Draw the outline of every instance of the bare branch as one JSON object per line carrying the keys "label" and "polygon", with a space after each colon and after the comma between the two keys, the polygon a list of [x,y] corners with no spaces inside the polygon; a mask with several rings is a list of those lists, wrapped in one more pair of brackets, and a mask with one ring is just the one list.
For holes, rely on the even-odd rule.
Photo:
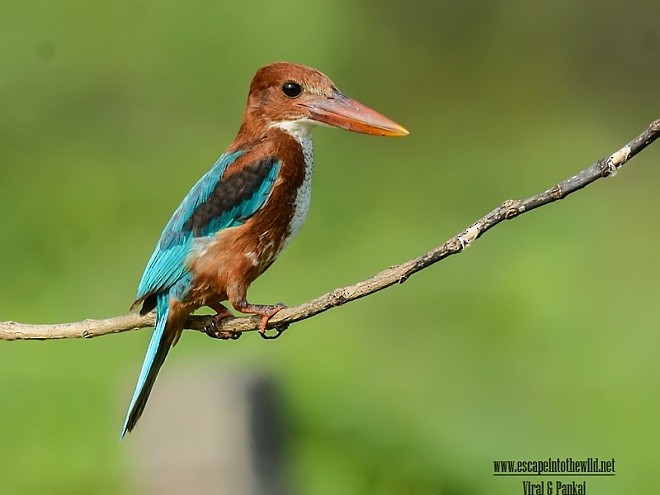
{"label": "bare branch", "polygon": [[[268,327],[283,329],[292,323],[306,319],[333,308],[374,293],[398,283],[402,283],[415,273],[445,258],[461,252],[487,231],[504,220],[511,219],[536,208],[559,200],[603,177],[613,176],[628,160],[644,149],[660,136],[660,120],[655,120],[648,128],[632,141],[605,159],[600,160],[577,174],[536,195],[520,200],[508,200],[441,245],[416,258],[384,270],[368,279],[347,287],[339,288],[298,306],[286,308],[275,315],[269,322]],[[154,313],[143,316],[132,314],[101,320],[85,320],[80,322],[48,325],[36,325],[11,322],[0,322],[0,340],[34,340],[91,337],[133,330],[154,325]],[[256,330],[259,324],[259,317],[241,317],[224,319],[217,330],[232,333]],[[210,316],[190,316],[187,322],[187,328],[202,331]]]}

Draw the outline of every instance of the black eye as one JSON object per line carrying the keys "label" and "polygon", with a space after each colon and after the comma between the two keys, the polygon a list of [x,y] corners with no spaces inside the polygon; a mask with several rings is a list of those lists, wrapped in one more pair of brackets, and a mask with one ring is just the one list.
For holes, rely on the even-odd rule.
{"label": "black eye", "polygon": [[291,98],[295,98],[299,96],[302,92],[302,88],[298,83],[292,82],[285,82],[282,87],[282,91],[287,97]]}

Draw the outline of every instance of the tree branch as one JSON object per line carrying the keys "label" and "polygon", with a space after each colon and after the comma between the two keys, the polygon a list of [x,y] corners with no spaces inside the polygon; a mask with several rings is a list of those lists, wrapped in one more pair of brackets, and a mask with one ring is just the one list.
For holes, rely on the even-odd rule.
{"label": "tree branch", "polygon": [[[339,288],[298,306],[286,308],[275,315],[269,322],[268,327],[282,330],[292,323],[306,319],[333,308],[374,293],[398,283],[402,283],[415,273],[445,258],[461,252],[486,232],[504,220],[512,219],[534,209],[561,199],[601,178],[611,176],[631,158],[644,149],[660,136],[660,120],[656,120],[636,138],[607,158],[598,161],[579,173],[540,193],[522,200],[508,200],[441,245],[416,258],[384,270],[368,279],[347,287]],[[0,322],[0,340],[34,340],[91,337],[133,330],[154,325],[154,313],[146,315],[131,314],[102,320],[87,320],[72,323],[35,325],[12,322]],[[225,318],[218,326],[218,330],[237,334],[258,329],[260,317]],[[210,316],[193,316],[187,320],[186,328],[202,331]]]}

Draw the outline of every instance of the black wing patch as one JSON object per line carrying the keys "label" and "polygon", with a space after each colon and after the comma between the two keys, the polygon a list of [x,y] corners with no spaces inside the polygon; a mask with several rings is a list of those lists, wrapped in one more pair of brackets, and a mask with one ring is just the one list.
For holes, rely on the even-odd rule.
{"label": "black wing patch", "polygon": [[265,202],[271,191],[279,170],[279,161],[274,157],[265,157],[246,166],[240,170],[226,177],[223,176],[209,195],[207,199],[198,205],[190,217],[182,226],[183,232],[191,232],[194,237],[209,236],[224,228],[240,225],[256,212]]}

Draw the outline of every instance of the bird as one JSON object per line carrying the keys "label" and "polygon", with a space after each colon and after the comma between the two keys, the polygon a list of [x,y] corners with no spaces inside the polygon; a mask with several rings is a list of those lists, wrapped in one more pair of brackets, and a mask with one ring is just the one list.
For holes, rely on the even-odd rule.
{"label": "bird", "polygon": [[171,347],[178,341],[188,316],[205,305],[216,312],[206,330],[211,337],[228,338],[232,336],[218,330],[218,322],[234,315],[223,302],[227,301],[237,312],[260,316],[259,331],[266,338],[266,326],[270,318],[286,306],[282,304],[253,304],[247,301],[247,292],[251,283],[268,268],[299,231],[306,217],[310,203],[313,151],[310,133],[316,125],[340,128],[359,133],[384,136],[403,136],[409,133],[404,127],[341,92],[328,76],[313,68],[291,62],[275,62],[258,69],[251,82],[242,122],[234,140],[206,174],[202,176],[185,197],[163,230],[139,283],[132,310],[141,305],[140,315],[155,311],[154,329],[123,426],[120,439],[133,429],[143,412],[158,373]]}

